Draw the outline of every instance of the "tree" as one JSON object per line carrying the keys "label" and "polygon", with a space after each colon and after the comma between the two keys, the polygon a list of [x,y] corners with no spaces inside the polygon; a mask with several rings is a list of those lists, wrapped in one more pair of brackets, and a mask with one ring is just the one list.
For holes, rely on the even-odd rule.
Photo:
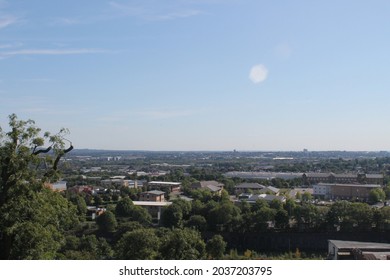
{"label": "tree", "polygon": [[289,216],[287,211],[283,209],[278,209],[275,215],[275,223],[276,227],[284,229],[289,225]]}
{"label": "tree", "polygon": [[201,232],[206,230],[207,228],[207,222],[205,218],[201,215],[192,215],[188,221],[187,220],[186,227],[187,227],[195,229]]}
{"label": "tree", "polygon": [[183,225],[183,215],[182,208],[177,204],[171,204],[171,205],[165,208],[162,213],[161,218],[161,222],[163,226],[168,227],[182,227]]}
{"label": "tree", "polygon": [[116,206],[115,213],[117,217],[127,217],[131,215],[132,209],[134,207],[134,203],[132,201],[129,197],[125,197],[118,202]]}
{"label": "tree", "polygon": [[327,221],[330,226],[339,228],[340,230],[349,231],[356,229],[363,230],[371,229],[374,219],[373,212],[369,205],[365,203],[359,203],[357,202],[353,203],[345,201],[340,201],[335,203],[331,206],[327,216]]}
{"label": "tree", "polygon": [[305,191],[302,195],[302,201],[303,201],[307,202],[312,200],[312,194],[306,191],[306,193]]}
{"label": "tree", "polygon": [[107,211],[100,215],[96,218],[96,222],[99,228],[99,230],[106,233],[115,231],[115,230],[117,226],[117,221],[114,214],[110,211]]}
{"label": "tree", "polygon": [[207,254],[212,258],[215,259],[222,259],[223,256],[225,252],[227,243],[226,243],[221,235],[215,235],[207,242],[206,247]]}
{"label": "tree", "polygon": [[372,189],[369,193],[369,201],[372,203],[377,203],[385,200],[386,196],[384,190],[377,188],[376,189]]}
{"label": "tree", "polygon": [[240,209],[231,202],[229,201],[224,201],[224,202],[217,204],[214,208],[209,211],[207,218],[208,223],[210,228],[215,229],[222,231],[225,230],[230,231],[234,225],[234,221],[240,216]]}
{"label": "tree", "polygon": [[158,255],[158,251],[160,244],[159,238],[158,238],[153,229],[146,229],[137,229],[133,231],[126,233],[118,242],[116,246],[116,259],[125,260],[123,259],[134,260],[150,260],[155,259]]}
{"label": "tree", "polygon": [[162,259],[173,260],[194,260],[203,259],[206,253],[205,244],[200,235],[198,231],[187,228],[182,229],[176,228],[168,232],[166,236],[162,238],[161,243],[160,253]]}
{"label": "tree", "polygon": [[252,227],[253,227],[255,231],[260,232],[265,231],[267,230],[269,226],[269,222],[270,222],[274,221],[276,210],[270,208],[266,206],[257,211],[253,214]]}
{"label": "tree", "polygon": [[132,220],[136,222],[138,222],[143,225],[148,226],[152,223],[152,217],[146,209],[140,206],[134,206],[132,209],[131,216]]}
{"label": "tree", "polygon": [[0,232],[2,236],[0,240],[0,259],[55,259],[65,239],[64,233],[78,223],[76,207],[59,194],[50,190],[47,186],[59,178],[58,168],[60,160],[64,155],[72,150],[74,146],[70,144],[69,148],[65,148],[67,130],[62,128],[58,134],[52,135],[47,132],[41,135],[41,129],[35,126],[34,121],[30,120],[25,121],[19,120],[15,114],[9,116],[9,123],[10,131],[5,133],[0,129]]}
{"label": "tree", "polygon": [[390,199],[390,185],[385,187],[383,188],[385,189],[383,189],[385,193],[386,197],[386,199]]}
{"label": "tree", "polygon": [[273,199],[270,203],[270,208],[277,210],[283,209],[283,204],[280,200],[276,199]]}
{"label": "tree", "polygon": [[87,212],[87,205],[84,198],[81,195],[77,194],[71,194],[68,199],[77,207],[77,212],[79,216],[81,221],[85,221],[85,217]]}
{"label": "tree", "polygon": [[111,259],[113,256],[113,251],[107,241],[103,238],[98,238],[94,235],[83,235],[80,239],[75,236],[67,236],[65,245],[59,258],[61,259],[82,260],[96,260]]}

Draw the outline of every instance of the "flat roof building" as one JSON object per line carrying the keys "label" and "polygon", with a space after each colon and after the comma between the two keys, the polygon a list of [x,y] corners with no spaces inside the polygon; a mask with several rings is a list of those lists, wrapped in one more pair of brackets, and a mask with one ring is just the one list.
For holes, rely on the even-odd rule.
{"label": "flat roof building", "polygon": [[363,242],[353,241],[332,240],[328,240],[328,259],[333,260],[390,260],[390,244],[386,243]]}

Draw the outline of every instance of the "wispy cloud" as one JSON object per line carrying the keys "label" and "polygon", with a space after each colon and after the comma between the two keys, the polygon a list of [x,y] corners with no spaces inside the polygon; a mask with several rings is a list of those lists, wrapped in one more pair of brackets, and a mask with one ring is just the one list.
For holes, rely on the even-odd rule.
{"label": "wispy cloud", "polygon": [[161,5],[161,1],[151,0],[143,0],[141,1],[124,2],[116,1],[109,1],[105,10],[93,14],[82,16],[57,17],[52,19],[52,24],[57,25],[70,26],[75,25],[94,24],[98,22],[103,22],[128,17],[132,17],[146,21],[166,21],[178,19],[182,19],[197,16],[206,13],[203,11],[192,7],[195,3],[184,1],[179,1],[175,0],[171,1],[165,1]]}
{"label": "wispy cloud", "polygon": [[195,16],[202,14],[202,12],[198,10],[187,10],[183,11],[175,12],[165,14],[161,14],[151,15],[147,16],[146,19],[158,21],[161,20],[172,20],[181,18],[185,18]]}
{"label": "wispy cloud", "polygon": [[20,43],[10,43],[8,44],[0,44],[0,49],[8,49],[21,47],[23,45]]}
{"label": "wispy cloud", "polygon": [[106,50],[96,49],[19,49],[21,50],[0,51],[0,57],[5,57],[21,55],[71,55],[88,54],[103,53],[107,52]]}
{"label": "wispy cloud", "polygon": [[48,78],[29,78],[27,79],[23,79],[19,80],[22,82],[31,83],[43,83],[56,82],[56,80]]}
{"label": "wispy cloud", "polygon": [[143,2],[137,5],[133,4],[122,4],[115,1],[108,2],[112,8],[118,12],[123,16],[131,16],[139,18],[150,21],[162,21],[178,19],[191,17],[199,15],[204,14],[204,12],[200,10],[191,8],[187,8],[176,6],[172,6],[166,5],[163,10],[159,5],[147,5]]}
{"label": "wispy cloud", "polygon": [[264,65],[260,64],[253,66],[250,71],[249,78],[252,82],[256,84],[264,82],[267,78],[268,76],[268,70]]}
{"label": "wispy cloud", "polygon": [[8,27],[8,26],[13,24],[17,22],[18,20],[18,18],[13,16],[0,16],[0,29],[2,29]]}

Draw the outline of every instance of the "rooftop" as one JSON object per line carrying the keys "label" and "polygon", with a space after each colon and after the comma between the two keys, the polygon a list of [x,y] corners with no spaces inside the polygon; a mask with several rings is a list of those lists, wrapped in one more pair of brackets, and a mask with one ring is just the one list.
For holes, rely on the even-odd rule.
{"label": "rooftop", "polygon": [[157,207],[162,206],[160,207],[168,206],[172,204],[172,202],[162,202],[146,201],[133,201],[134,205],[139,206],[152,206]]}
{"label": "rooftop", "polygon": [[179,182],[172,182],[156,181],[152,181],[148,183],[149,185],[153,184],[160,185],[181,185],[181,183]]}

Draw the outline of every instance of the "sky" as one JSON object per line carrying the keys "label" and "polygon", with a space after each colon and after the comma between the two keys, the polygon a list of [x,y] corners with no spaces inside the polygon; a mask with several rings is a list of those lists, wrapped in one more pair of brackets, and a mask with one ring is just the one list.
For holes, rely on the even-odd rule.
{"label": "sky", "polygon": [[70,130],[69,137],[75,148],[166,151],[203,150],[273,151],[328,150],[373,151],[390,150],[390,1],[330,0],[324,1],[298,0],[294,1],[238,0],[66,0],[0,0],[0,126],[6,131],[9,114],[15,113],[21,119],[31,119],[45,131],[55,132],[64,127]]}

